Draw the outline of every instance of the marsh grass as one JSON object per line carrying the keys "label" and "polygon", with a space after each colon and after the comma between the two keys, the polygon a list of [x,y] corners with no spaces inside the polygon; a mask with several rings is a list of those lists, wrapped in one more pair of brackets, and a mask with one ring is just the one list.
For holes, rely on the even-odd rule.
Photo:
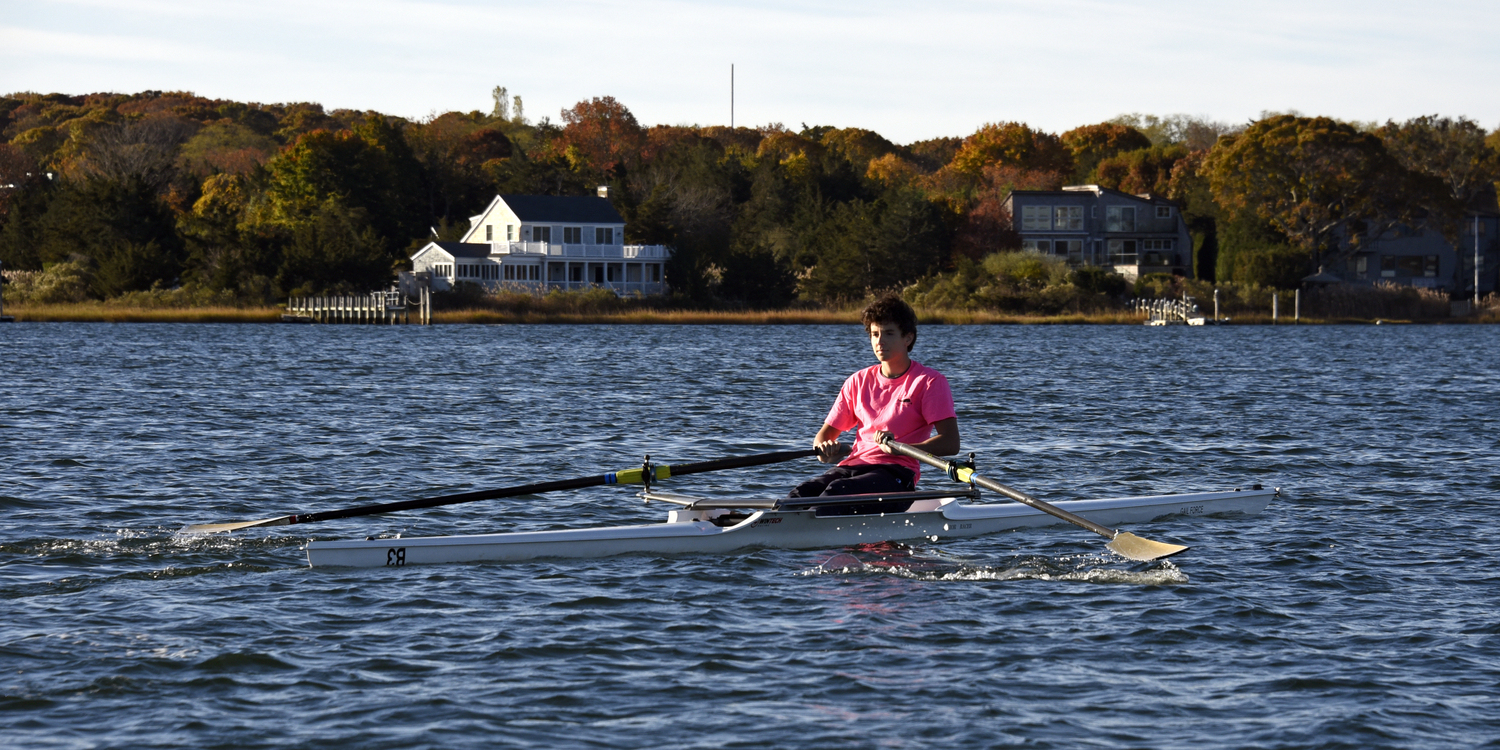
{"label": "marsh grass", "polygon": [[14,316],[17,322],[104,322],[137,323],[183,322],[202,323],[256,323],[279,322],[283,311],[280,307],[244,307],[222,306],[186,307],[148,307],[112,304],[100,302],[5,305],[5,314]]}

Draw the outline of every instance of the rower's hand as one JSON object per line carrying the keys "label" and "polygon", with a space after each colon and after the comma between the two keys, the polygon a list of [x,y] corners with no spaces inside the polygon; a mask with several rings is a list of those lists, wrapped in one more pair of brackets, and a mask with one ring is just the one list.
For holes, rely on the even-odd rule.
{"label": "rower's hand", "polygon": [[877,431],[874,435],[874,439],[882,451],[887,454],[894,454],[888,443],[895,439],[894,433],[886,431]]}
{"label": "rower's hand", "polygon": [[817,452],[819,461],[823,463],[836,464],[848,456],[851,451],[850,447],[834,440],[829,440],[820,443],[816,443],[814,447]]}

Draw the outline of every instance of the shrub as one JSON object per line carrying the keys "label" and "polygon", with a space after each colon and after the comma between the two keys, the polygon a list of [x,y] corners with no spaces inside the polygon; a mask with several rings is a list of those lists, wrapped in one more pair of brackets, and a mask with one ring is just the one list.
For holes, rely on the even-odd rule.
{"label": "shrub", "polygon": [[93,269],[87,259],[79,258],[64,262],[49,264],[41,271],[20,271],[4,272],[8,283],[4,290],[5,301],[16,304],[61,304],[82,302],[93,298],[92,289],[94,281]]}

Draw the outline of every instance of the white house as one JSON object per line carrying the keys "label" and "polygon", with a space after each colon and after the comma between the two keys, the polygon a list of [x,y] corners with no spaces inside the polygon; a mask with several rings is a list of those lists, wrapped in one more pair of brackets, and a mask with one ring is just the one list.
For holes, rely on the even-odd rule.
{"label": "white house", "polygon": [[598,197],[575,197],[498,195],[483,212],[471,218],[471,228],[459,242],[430,242],[412,255],[414,273],[429,273],[433,290],[449,290],[459,281],[474,282],[490,290],[511,289],[530,291],[573,290],[599,286],[624,294],[660,295],[667,290],[663,268],[671,253],[664,245],[624,245],[624,221],[606,197],[607,188],[600,188]]}

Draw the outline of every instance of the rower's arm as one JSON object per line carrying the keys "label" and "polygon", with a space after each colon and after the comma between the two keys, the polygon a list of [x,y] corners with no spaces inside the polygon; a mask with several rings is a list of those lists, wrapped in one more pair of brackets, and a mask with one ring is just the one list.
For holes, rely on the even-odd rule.
{"label": "rower's arm", "polygon": [[824,463],[837,463],[849,454],[849,447],[838,443],[837,439],[843,432],[825,423],[814,437],[813,446],[819,453],[819,460]]}
{"label": "rower's arm", "polygon": [[[910,445],[937,456],[948,456],[956,454],[960,451],[960,436],[956,417],[950,417],[934,424],[935,435],[922,442]],[[887,452],[891,452],[887,446],[881,445],[882,449]]]}

